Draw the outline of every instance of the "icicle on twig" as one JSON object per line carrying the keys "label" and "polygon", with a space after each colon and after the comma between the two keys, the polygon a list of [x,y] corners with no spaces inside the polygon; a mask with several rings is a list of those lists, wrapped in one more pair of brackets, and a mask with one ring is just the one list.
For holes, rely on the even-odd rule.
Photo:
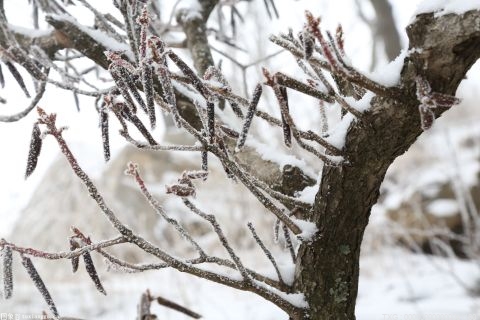
{"label": "icicle on twig", "polygon": [[168,70],[165,66],[160,66],[158,69],[159,77],[161,81],[164,91],[166,101],[169,105],[170,110],[172,114],[172,116],[174,123],[177,128],[181,128],[180,118],[180,114],[178,108],[177,110],[177,105],[175,95],[170,76]]}
{"label": "icicle on twig", "polygon": [[130,112],[129,108],[124,108],[122,115],[125,119],[132,123],[144,137],[151,145],[158,145],[158,144],[145,126],[138,117],[138,116]]}
{"label": "icicle on twig", "polygon": [[326,134],[327,133],[329,129],[328,118],[326,111],[325,103],[323,101],[319,100],[319,105],[321,124],[322,125],[321,132],[322,134]]}
{"label": "icicle on twig", "polygon": [[236,131],[229,127],[224,124],[223,124],[219,126],[219,127],[223,134],[224,134],[229,137],[234,139],[238,139],[240,136],[240,134]]}
{"label": "icicle on twig", "polygon": [[160,297],[155,298],[158,304],[174,310],[184,314],[190,317],[195,319],[199,319],[203,317],[199,314],[191,310],[172,301],[171,301],[159,296]]}
{"label": "icicle on twig", "polygon": [[56,307],[54,302],[47,288],[44,283],[33,264],[30,258],[22,255],[22,263],[26,270],[29,276],[49,307],[50,310],[56,319],[60,318]]}
{"label": "icicle on twig", "polygon": [[156,125],[156,120],[154,106],[154,99],[153,76],[153,69],[151,65],[151,59],[147,59],[147,48],[148,44],[147,39],[147,33],[148,27],[150,23],[150,19],[148,15],[147,6],[146,4],[142,10],[141,14],[138,16],[137,21],[140,25],[140,58],[141,78],[145,96],[146,98],[146,103],[147,113],[149,117],[151,128],[154,129]]}
{"label": "icicle on twig", "polygon": [[13,263],[12,249],[8,246],[4,246],[0,254],[2,259],[3,281],[3,295],[4,299],[8,299],[12,297],[13,291]]}
{"label": "icicle on twig", "polygon": [[95,267],[93,261],[89,252],[85,252],[82,256],[84,261],[86,270],[91,279],[94,283],[98,291],[105,295],[108,295],[103,287]]}
{"label": "icicle on twig", "polygon": [[296,255],[295,251],[288,227],[284,224],[282,224],[283,234],[284,234],[285,244],[286,248],[288,248],[293,262],[295,263],[296,261]]}
{"label": "icicle on twig", "polygon": [[109,131],[109,119],[108,110],[104,109],[105,110],[100,110],[100,124],[101,130],[102,140],[104,159],[107,163],[109,161],[110,157],[110,152]]}
{"label": "icicle on twig", "polygon": [[287,91],[285,87],[275,87],[274,90],[280,105],[281,111],[281,116],[284,138],[284,142],[287,147],[291,147],[292,134],[290,125],[288,119],[290,119],[288,101]]}
{"label": "icicle on twig", "polygon": [[[126,27],[126,31],[130,47],[134,55],[136,62],[139,62],[139,56],[138,51],[137,38],[135,34],[135,26],[133,25],[132,12],[133,11],[130,4],[130,1],[118,1],[122,4],[118,8],[122,14],[124,21],[124,26]],[[115,0],[114,3],[118,3]]]}
{"label": "icicle on twig", "polygon": [[215,105],[212,101],[207,101],[207,117],[208,135],[209,143],[214,145],[215,141]]}
{"label": "icicle on twig", "polygon": [[191,79],[192,83],[194,87],[204,98],[208,100],[208,98],[211,94],[210,92],[199,77],[196,74],[179,56],[172,51],[168,51],[168,55],[170,58],[177,66],[182,72],[184,75]]}
{"label": "icicle on twig", "polygon": [[38,123],[35,123],[32,131],[27,163],[25,175],[26,180],[34,171],[37,165],[38,160],[40,152],[42,147],[42,143],[41,132]]}
{"label": "icicle on twig", "polygon": [[147,111],[149,118],[151,127],[153,130],[156,126],[155,106],[154,101],[153,68],[147,63],[142,63],[142,85],[144,89],[144,93],[146,98],[147,107]]}
{"label": "icicle on twig", "polygon": [[[202,151],[201,154],[201,167],[203,171],[207,171],[208,173],[208,152],[206,151]],[[205,181],[208,178],[204,178]]]}
{"label": "icicle on twig", "polygon": [[309,85],[295,79],[287,75],[280,72],[274,73],[274,81],[282,86],[288,87],[292,89],[305,94],[327,102],[331,103],[335,102],[332,96],[326,93],[320,91]]}
{"label": "icicle on twig", "polygon": [[7,61],[5,64],[12,75],[24,93],[25,93],[26,97],[30,98],[31,97],[25,84],[21,75],[16,68],[11,62]]}
{"label": "icicle on twig", "polygon": [[147,39],[147,31],[150,21],[150,20],[147,9],[147,5],[145,5],[142,10],[141,14],[138,16],[137,21],[140,25],[140,49],[139,47],[140,55],[140,61],[141,61],[146,57]]}
{"label": "icicle on twig", "polygon": [[277,274],[278,278],[280,282],[284,283],[281,273],[275,260],[271,252],[267,249],[265,245],[256,232],[255,228],[251,222],[248,222],[247,225],[251,232],[253,237],[256,242],[260,247],[273,266]]}
{"label": "icicle on twig", "polygon": [[241,150],[245,143],[249,129],[251,125],[252,120],[255,114],[258,103],[262,93],[262,88],[261,84],[257,84],[257,85],[254,90],[252,99],[249,105],[247,113],[243,127],[239,138],[238,138],[235,150],[237,152]]}
{"label": "icicle on twig", "polygon": [[267,80],[266,84],[272,87],[275,95],[279,104],[281,113],[281,118],[284,140],[284,142],[287,147],[291,147],[292,134],[291,125],[293,125],[293,121],[289,113],[288,99],[287,92],[285,87],[279,85],[271,75],[266,68],[262,68],[263,74]]}
{"label": "icicle on twig", "polygon": [[128,86],[124,80],[115,66],[111,66],[110,68],[109,66],[110,73],[118,89],[125,100],[125,101],[127,105],[133,113],[136,113],[136,109],[137,109],[133,100],[129,93]]}
{"label": "icicle on twig", "polygon": [[250,281],[251,278],[247,270],[241,261],[240,257],[237,255],[229,243],[227,239],[224,234],[222,229],[218,223],[215,216],[211,214],[207,214],[202,211],[198,208],[190,201],[186,198],[181,198],[186,207],[196,214],[210,223],[214,231],[217,235],[222,245],[228,253],[231,258],[235,264],[236,268],[241,274],[245,281]]}
{"label": "icicle on twig", "polygon": [[40,70],[35,61],[30,58],[19,46],[10,46],[8,49],[8,53],[13,57],[15,61],[19,64],[35,79],[41,81],[46,81],[47,79],[46,75]]}
{"label": "icicle on twig", "polygon": [[[230,85],[223,74],[222,74],[220,69],[214,66],[210,66],[206,71],[204,75],[204,80],[209,80],[213,78],[220,82],[223,86],[221,89],[224,92],[232,93],[232,89]],[[245,118],[241,109],[238,104],[235,101],[229,100],[230,105],[235,115],[241,119]],[[220,109],[223,110],[222,106]],[[226,101],[222,99],[221,101]],[[221,94],[218,95],[221,97]]]}
{"label": "icicle on twig", "polygon": [[[219,139],[218,142],[218,146],[221,151],[227,159],[230,159],[230,154],[225,144],[223,139]],[[225,163],[222,162],[222,165],[226,174],[229,179],[231,179],[236,182],[236,177]]]}
{"label": "icicle on twig", "polygon": [[117,66],[116,68],[123,80],[126,85],[127,85],[128,89],[132,94],[134,98],[143,111],[148,115],[148,111],[147,107],[136,86],[135,81],[132,74],[125,68],[121,66]]}
{"label": "icicle on twig", "polygon": [[[69,239],[70,247],[70,251],[73,251],[79,248],[80,248],[80,246],[78,242],[74,237],[70,237]],[[79,256],[77,256],[71,258],[72,271],[73,273],[77,272],[79,264]]]}
{"label": "icicle on twig", "polygon": [[281,220],[277,218],[275,221],[273,229],[274,229],[274,242],[277,243],[279,242],[279,232],[281,221]]}

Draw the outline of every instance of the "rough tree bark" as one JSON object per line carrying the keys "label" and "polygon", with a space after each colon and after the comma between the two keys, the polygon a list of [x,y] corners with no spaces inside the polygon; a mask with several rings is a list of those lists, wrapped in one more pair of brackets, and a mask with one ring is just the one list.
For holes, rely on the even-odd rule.
{"label": "rough tree bark", "polygon": [[[305,293],[310,308],[305,316],[311,319],[325,320],[329,319],[348,320],[355,319],[355,304],[358,287],[360,246],[372,207],[378,199],[380,186],[387,170],[394,159],[405,152],[422,132],[419,120],[418,101],[415,92],[414,77],[421,74],[430,82],[433,91],[449,94],[454,94],[460,82],[472,65],[480,57],[480,15],[478,11],[470,11],[462,16],[451,14],[436,18],[431,14],[421,14],[407,30],[410,41],[409,49],[413,52],[405,61],[401,77],[401,86],[402,92],[400,98],[373,98],[372,107],[363,123],[358,122],[349,129],[344,150],[350,162],[349,165],[324,168],[321,184],[310,219],[316,223],[319,231],[313,242],[301,244],[296,271],[296,289]],[[440,116],[444,110],[436,109],[436,116]]]}

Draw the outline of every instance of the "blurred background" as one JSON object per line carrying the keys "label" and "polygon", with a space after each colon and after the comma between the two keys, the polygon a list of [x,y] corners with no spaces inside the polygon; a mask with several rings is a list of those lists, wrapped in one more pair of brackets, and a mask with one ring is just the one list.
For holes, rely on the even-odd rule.
{"label": "blurred background", "polygon": [[[357,307],[358,320],[385,319],[386,314],[427,316],[432,315],[453,315],[461,319],[480,314],[480,190],[479,182],[480,152],[479,70],[478,62],[470,71],[456,93],[463,100],[434,124],[406,154],[398,158],[387,174],[379,202],[373,210],[363,244],[359,293]],[[208,25],[212,30],[210,38],[215,61],[221,61],[224,72],[236,92],[249,94],[257,82],[262,81],[261,67],[294,75],[300,73],[293,58],[268,41],[269,34],[301,30],[305,9],[321,16],[323,28],[333,30],[339,22],[345,30],[346,51],[353,65],[371,76],[382,76],[382,68],[408,47],[405,28],[414,18],[419,0],[347,0],[339,1],[283,0],[275,2],[278,18],[270,6],[270,18],[263,0],[241,1],[236,7],[243,18],[233,35],[229,19],[231,12],[227,3],[213,12]],[[112,134],[112,161],[104,163],[98,117],[92,98],[80,97],[80,111],[76,110],[73,93],[48,86],[47,92],[40,105],[49,111],[58,113],[58,123],[70,127],[65,135],[81,165],[91,177],[121,220],[153,242],[179,255],[189,255],[188,246],[155,214],[131,180],[123,174],[127,161],[137,162],[151,190],[170,214],[182,221],[203,246],[215,254],[224,255],[223,249],[205,224],[185,211],[177,199],[166,195],[164,186],[175,181],[183,170],[199,168],[199,155],[177,152],[159,153],[134,150],[116,135]],[[19,245],[51,251],[67,250],[71,224],[78,227],[95,240],[110,238],[114,233],[58,151],[57,145],[49,139],[45,142],[36,172],[26,181],[24,175],[32,125],[36,119],[34,112],[16,123],[0,123],[0,236]],[[113,268],[98,258],[96,265],[108,295],[104,297],[97,292],[86,273],[71,274],[69,261],[43,261],[36,259],[35,264],[47,284],[61,314],[87,319],[131,319],[135,317],[137,303],[145,290],[178,302],[203,315],[205,319],[288,319],[282,311],[258,297],[219,286],[169,269],[144,273],[129,273]],[[197,201],[207,211],[217,216],[231,242],[250,267],[270,273],[269,265],[245,227],[248,221],[253,221],[257,230],[279,260],[287,265],[289,255],[282,245],[273,242],[273,219],[245,189],[227,180],[220,165],[213,161],[211,178],[199,190]],[[9,300],[0,299],[0,313],[39,314],[48,308],[16,260],[14,297]],[[295,94],[291,112],[302,128],[317,127],[321,116],[314,101]],[[31,7],[28,0],[4,0],[5,8],[11,23],[19,27],[32,28]],[[16,83],[6,75],[6,86],[0,93],[9,103],[0,106],[0,114],[13,114],[28,105]],[[254,129],[262,142],[272,148],[283,148],[279,135],[263,123],[254,121]],[[183,133],[171,128],[167,121],[153,132],[163,141],[171,143],[190,141]],[[147,262],[152,259],[139,254],[133,247],[121,246],[112,251],[132,262]],[[81,6],[66,7],[82,23],[93,26],[93,15]],[[158,0],[162,21],[168,21],[174,7],[183,1]],[[188,319],[171,310],[156,306],[152,310],[162,319]],[[322,166],[300,153],[295,156],[310,165],[312,179],[317,178]],[[110,0],[93,3],[100,12],[116,14]],[[266,93],[260,105],[275,114],[274,97]],[[336,110],[328,110],[329,126],[334,127]],[[166,40],[173,43],[181,38],[181,33],[172,32]],[[188,60],[185,49],[174,49]],[[91,61],[78,61],[89,67]],[[91,81],[100,81],[92,75]]]}

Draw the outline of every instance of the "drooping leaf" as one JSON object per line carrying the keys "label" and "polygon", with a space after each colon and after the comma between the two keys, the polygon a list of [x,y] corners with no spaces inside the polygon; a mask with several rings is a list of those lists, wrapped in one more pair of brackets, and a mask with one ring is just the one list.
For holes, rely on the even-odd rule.
{"label": "drooping leaf", "polygon": [[421,120],[421,126],[424,131],[430,129],[434,122],[435,118],[435,116],[433,112],[428,106],[421,104],[419,107],[420,116]]}
{"label": "drooping leaf", "polygon": [[245,121],[241,131],[239,139],[237,141],[236,150],[240,150],[243,146],[245,143],[249,129],[257,107],[260,97],[262,93],[262,88],[261,84],[257,84],[254,91],[252,99],[249,105]]}
{"label": "drooping leaf", "polygon": [[229,137],[232,138],[236,139],[239,138],[240,134],[236,131],[225,125],[220,125],[220,127],[221,131]]}
{"label": "drooping leaf", "polygon": [[57,319],[59,318],[59,314],[56,307],[54,302],[49,292],[44,283],[33,264],[30,258],[26,257],[27,256],[22,256],[22,263],[31,279],[38,290],[44,299],[53,315]]}
{"label": "drooping leaf", "polygon": [[130,109],[132,113],[136,113],[136,107],[134,102],[132,98],[129,93],[128,86],[125,81],[122,77],[117,67],[111,65],[109,68],[111,74],[119,91],[125,100],[126,104]]}
{"label": "drooping leaf", "polygon": [[31,139],[28,156],[26,169],[25,178],[26,179],[33,173],[37,165],[38,159],[42,146],[41,132],[39,128],[38,123],[35,123],[32,130]]}
{"label": "drooping leaf", "polygon": [[207,171],[208,173],[208,152],[204,151],[202,151],[201,154],[201,161],[202,159],[201,167],[203,171]]}
{"label": "drooping leaf", "polygon": [[[290,126],[287,121],[286,117],[288,116],[289,110],[288,102],[287,91],[285,87],[281,87],[279,88],[280,94],[278,97],[280,104],[284,106],[282,111],[281,113],[282,129],[283,127],[284,142],[287,147],[291,147],[292,135]],[[280,99],[282,100],[284,101],[280,101]]]}
{"label": "drooping leaf", "polygon": [[3,288],[4,286],[3,293],[4,299],[8,299],[12,297],[13,291],[13,283],[12,260],[12,251],[10,247],[9,246],[5,246],[1,253],[2,258],[3,272]]}
{"label": "drooping leaf", "polygon": [[102,137],[102,141],[105,161],[108,162],[110,158],[110,153],[109,132],[109,116],[107,110],[101,110],[100,113],[100,124]]}
{"label": "drooping leaf", "polygon": [[14,78],[21,88],[27,97],[30,98],[30,95],[21,75],[16,68],[12,63],[7,61],[5,64]]}
{"label": "drooping leaf", "polygon": [[[77,256],[78,257],[73,257],[71,260],[72,267],[72,271],[73,273],[77,272],[79,264],[79,257]],[[70,238],[69,240],[70,244],[70,251],[73,251],[79,248],[79,244],[78,243],[74,238]]]}
{"label": "drooping leaf", "polygon": [[193,70],[177,55],[174,52],[170,51],[169,54],[170,59],[174,62],[184,75],[190,78],[192,82],[192,84],[199,93],[206,99],[210,96],[210,92]]}
{"label": "drooping leaf", "polygon": [[208,134],[209,144],[213,144],[215,140],[215,114],[214,103],[209,101],[207,101],[207,116]]}
{"label": "drooping leaf", "polygon": [[94,283],[98,291],[105,295],[106,295],[106,293],[105,289],[104,289],[99,277],[94,265],[93,261],[89,252],[85,252],[83,255],[83,259],[85,264],[86,270],[88,274]]}
{"label": "drooping leaf", "polygon": [[142,86],[143,86],[146,99],[147,106],[147,110],[150,122],[151,128],[154,129],[156,125],[156,121],[154,105],[154,98],[153,75],[153,69],[148,63],[144,63],[142,67]]}
{"label": "drooping leaf", "polygon": [[136,86],[135,80],[131,73],[125,68],[121,66],[117,66],[117,70],[120,75],[121,79],[122,79],[137,102],[143,111],[147,114],[148,114],[147,108],[143,99],[139,93],[139,92]]}

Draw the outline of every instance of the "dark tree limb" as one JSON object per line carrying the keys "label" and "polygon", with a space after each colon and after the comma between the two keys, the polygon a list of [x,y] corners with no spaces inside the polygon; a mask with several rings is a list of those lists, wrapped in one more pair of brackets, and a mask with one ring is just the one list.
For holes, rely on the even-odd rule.
{"label": "dark tree limb", "polygon": [[[360,247],[364,231],[369,219],[371,208],[378,198],[380,185],[388,168],[394,159],[405,152],[422,132],[415,89],[415,76],[420,75],[427,78],[433,91],[446,94],[454,94],[460,82],[473,64],[480,56],[480,27],[477,22],[480,17],[480,11],[470,11],[462,15],[449,14],[435,18],[433,13],[419,15],[407,29],[412,53],[405,61],[400,80],[403,98],[402,102],[388,97],[377,97],[372,100],[372,107],[365,120],[371,126],[352,125],[349,129],[344,150],[352,165],[339,167],[326,167],[323,172],[320,191],[317,195],[310,219],[315,221],[319,230],[318,235],[311,243],[301,245],[298,256],[295,288],[306,293],[306,298],[311,307],[307,314],[312,318],[322,320],[331,319],[332,314],[338,320],[348,320],[355,319],[354,312],[358,286]],[[437,118],[446,110],[438,107],[435,111]]]}

